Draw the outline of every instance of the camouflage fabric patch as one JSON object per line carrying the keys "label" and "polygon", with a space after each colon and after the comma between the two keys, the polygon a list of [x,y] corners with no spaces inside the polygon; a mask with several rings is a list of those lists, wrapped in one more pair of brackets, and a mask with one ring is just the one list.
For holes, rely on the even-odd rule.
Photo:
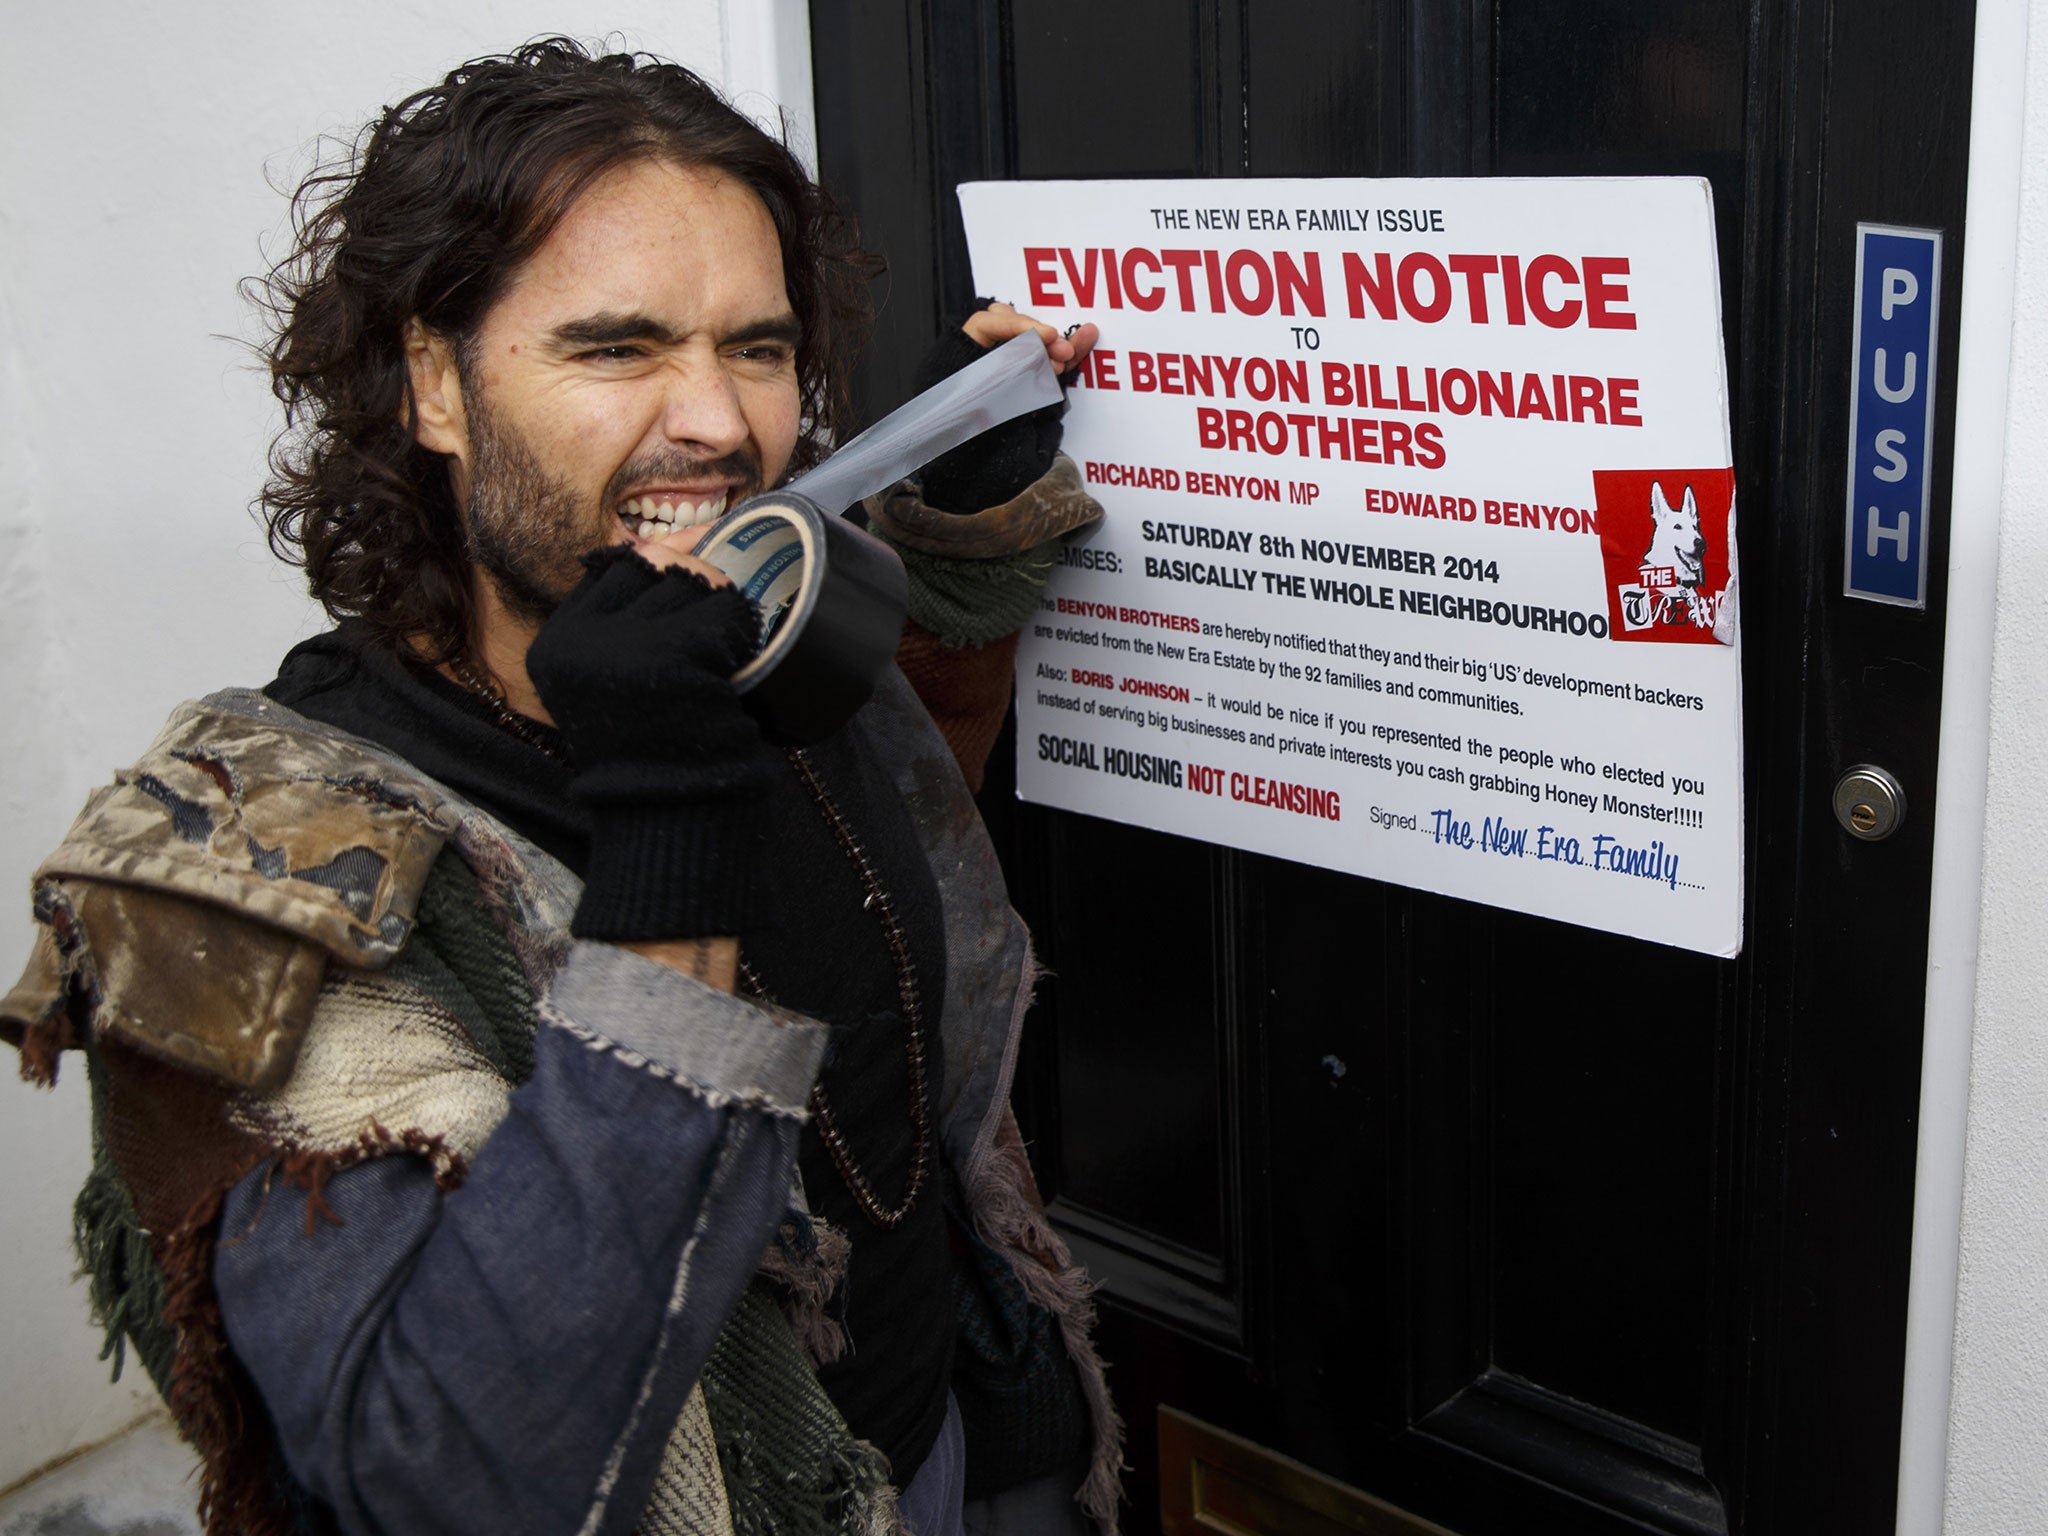
{"label": "camouflage fabric patch", "polygon": [[38,882],[77,876],[184,896],[227,908],[313,942],[348,964],[376,967],[396,957],[411,929],[414,902],[435,857],[456,828],[453,818],[423,785],[394,780],[387,759],[345,737],[295,729],[296,717],[278,708],[275,720],[200,703],[181,705],[144,758],[92,795],[67,836],[36,873]]}

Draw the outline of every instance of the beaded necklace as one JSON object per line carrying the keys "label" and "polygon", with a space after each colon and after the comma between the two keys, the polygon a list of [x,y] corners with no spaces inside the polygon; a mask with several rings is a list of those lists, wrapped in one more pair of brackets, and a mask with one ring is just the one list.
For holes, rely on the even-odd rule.
{"label": "beaded necklace", "polygon": [[[905,1021],[912,1143],[909,1174],[901,1201],[887,1207],[865,1177],[833,1112],[821,1081],[812,1088],[810,1100],[824,1146],[842,1180],[865,1216],[878,1226],[891,1231],[908,1217],[928,1180],[931,1162],[931,1134],[921,1001],[909,942],[887,893],[866,852],[805,752],[801,748],[790,748],[787,757],[823,814],[833,836],[859,876],[865,895],[863,908],[875,912],[894,966],[899,1003]],[[743,958],[739,970],[750,992],[767,997],[757,973]]]}
{"label": "beaded necklace", "polygon": [[[887,1207],[867,1179],[833,1113],[822,1082],[814,1085],[809,1098],[824,1146],[838,1174],[866,1218],[885,1230],[893,1230],[907,1218],[928,1182],[931,1162],[931,1134],[921,999],[909,943],[886,890],[860,842],[808,756],[801,748],[789,748],[786,756],[819,809],[840,848],[858,875],[864,894],[863,909],[875,912],[890,954],[905,1026],[912,1143],[909,1175],[901,1201]],[[453,679],[491,708],[495,722],[505,731],[557,761],[568,762],[560,737],[542,724],[512,710],[496,682],[479,673],[466,657],[447,664]],[[754,968],[742,956],[738,968],[749,992],[765,1000],[770,996]]]}
{"label": "beaded necklace", "polygon": [[503,730],[566,766],[569,760],[559,735],[541,722],[514,711],[506,700],[501,686],[492,678],[478,672],[470,659],[463,657],[448,661],[447,668],[454,680],[491,709],[496,724]]}

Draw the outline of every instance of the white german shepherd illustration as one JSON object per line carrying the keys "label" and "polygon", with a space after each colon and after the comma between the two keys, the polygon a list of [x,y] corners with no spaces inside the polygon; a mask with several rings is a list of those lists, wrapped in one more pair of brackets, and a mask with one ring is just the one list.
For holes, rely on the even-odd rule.
{"label": "white german shepherd illustration", "polygon": [[1651,498],[1653,529],[1651,541],[1640,564],[1646,568],[1669,568],[1675,570],[1678,584],[1697,589],[1702,579],[1706,543],[1701,530],[1696,499],[1692,485],[1686,485],[1681,504],[1675,508],[1665,498],[1661,485],[1653,482]]}
{"label": "white german shepherd illustration", "polygon": [[[1652,536],[1641,562],[1646,586],[1657,595],[1655,622],[1668,623],[1689,622],[1698,627],[1712,628],[1716,601],[1701,594],[1706,546],[1693,487],[1689,483],[1677,508],[1667,500],[1660,484],[1653,482],[1651,492]],[[1650,573],[1671,570],[1678,588],[1651,586]],[[1683,616],[1673,611],[1676,601],[1682,595],[1686,606]]]}

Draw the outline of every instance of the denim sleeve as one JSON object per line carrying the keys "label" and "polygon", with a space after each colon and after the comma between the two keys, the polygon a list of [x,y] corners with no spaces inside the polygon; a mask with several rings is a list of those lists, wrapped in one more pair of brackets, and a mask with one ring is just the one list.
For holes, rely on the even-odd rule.
{"label": "denim sleeve", "polygon": [[336,1174],[323,1195],[339,1222],[307,1221],[306,1200],[257,1169],[228,1196],[214,1276],[227,1337],[266,1402],[293,1475],[336,1513],[343,1531],[629,1532],[640,1515],[671,1425],[787,1205],[803,1103],[824,1041],[820,1025],[774,1022],[750,1007],[611,946],[577,945],[542,1012],[533,1079],[518,1090],[457,1191],[444,1194],[421,1158],[386,1155]]}

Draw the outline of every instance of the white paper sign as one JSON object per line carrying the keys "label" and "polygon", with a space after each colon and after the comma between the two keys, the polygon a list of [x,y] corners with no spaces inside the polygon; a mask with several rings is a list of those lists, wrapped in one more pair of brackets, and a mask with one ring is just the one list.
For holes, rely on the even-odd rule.
{"label": "white paper sign", "polygon": [[1018,654],[1019,794],[1041,803],[1714,954],[1741,948],[1743,814],[1733,478],[1711,197],[1698,179],[985,183],[960,188],[977,288],[1058,325],[1095,322],[1102,337],[1071,397],[1064,442],[1108,514],[1092,540],[1067,550]]}

